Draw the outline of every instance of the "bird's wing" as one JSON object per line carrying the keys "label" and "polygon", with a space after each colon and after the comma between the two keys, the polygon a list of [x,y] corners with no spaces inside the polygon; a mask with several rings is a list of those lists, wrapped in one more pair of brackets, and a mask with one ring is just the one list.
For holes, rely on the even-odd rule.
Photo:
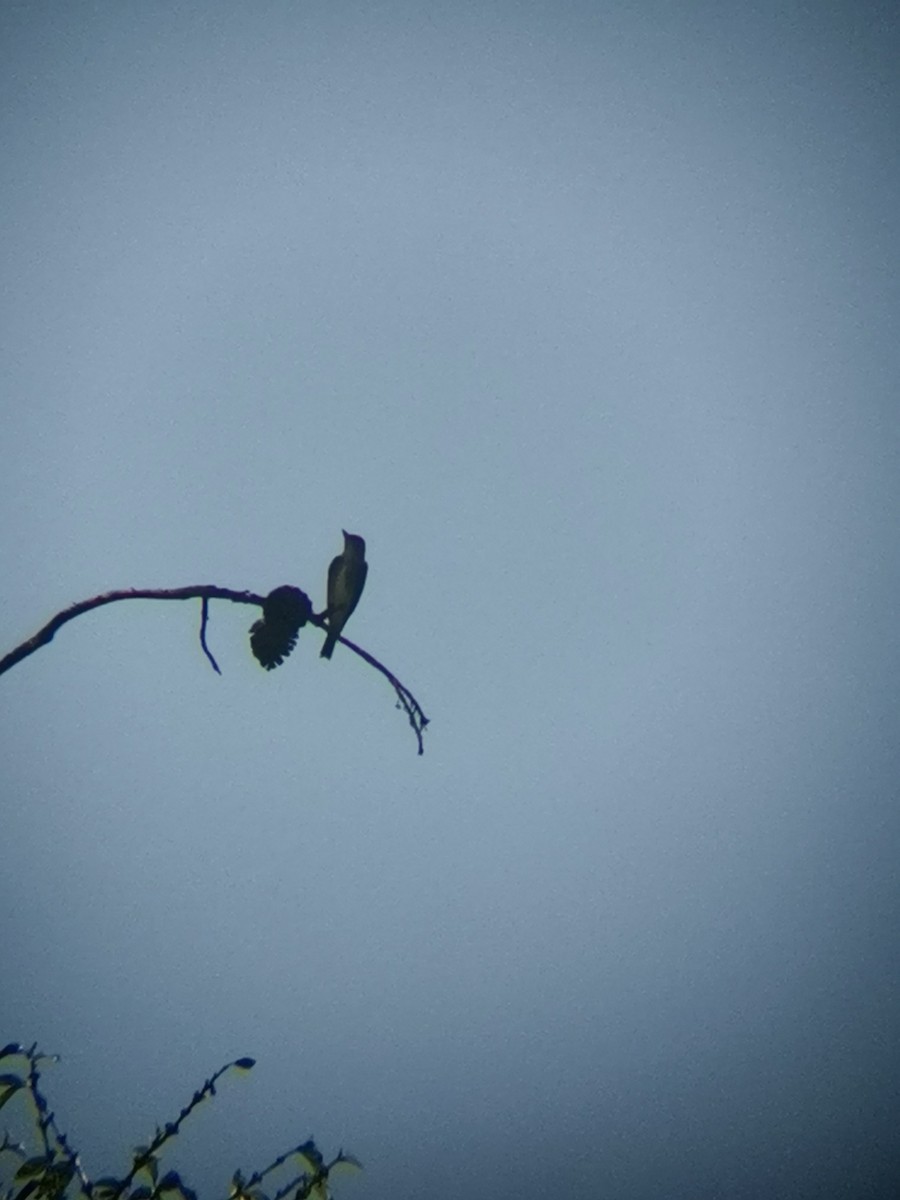
{"label": "bird's wing", "polygon": [[363,591],[365,585],[368,569],[368,564],[364,561],[360,566],[358,582],[358,588],[354,597],[347,610],[347,618],[351,615],[358,603]]}
{"label": "bird's wing", "polygon": [[332,561],[329,567],[327,582],[327,607],[331,608],[335,602],[335,594],[337,583],[337,578],[343,564],[343,556],[337,555]]}

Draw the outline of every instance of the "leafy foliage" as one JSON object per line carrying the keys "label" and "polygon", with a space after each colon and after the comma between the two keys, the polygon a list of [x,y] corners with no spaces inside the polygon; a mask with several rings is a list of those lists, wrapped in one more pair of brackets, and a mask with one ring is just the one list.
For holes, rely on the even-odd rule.
{"label": "leafy foliage", "polygon": [[[90,1200],[197,1200],[196,1194],[175,1170],[160,1173],[160,1155],[166,1144],[178,1135],[182,1125],[202,1101],[216,1094],[216,1082],[229,1071],[248,1071],[256,1064],[252,1058],[241,1058],[218,1069],[193,1095],[174,1121],[157,1128],[151,1140],[132,1149],[130,1166],[122,1177],[107,1176],[96,1179],[89,1178],[78,1155],[61,1129],[40,1088],[40,1063],[58,1060],[38,1051],[36,1045],[26,1048],[13,1042],[0,1049],[0,1060],[12,1059],[21,1070],[0,1075],[0,1109],[18,1094],[30,1105],[35,1131],[36,1153],[30,1154],[26,1146],[13,1142],[6,1133],[0,1145],[0,1200],[70,1200],[79,1194]],[[329,1179],[336,1168],[362,1169],[360,1162],[341,1151],[327,1163],[313,1140],[309,1139],[279,1156],[274,1162],[245,1178],[239,1170],[233,1176],[227,1200],[329,1200]],[[260,1185],[269,1179],[267,1192]]]}

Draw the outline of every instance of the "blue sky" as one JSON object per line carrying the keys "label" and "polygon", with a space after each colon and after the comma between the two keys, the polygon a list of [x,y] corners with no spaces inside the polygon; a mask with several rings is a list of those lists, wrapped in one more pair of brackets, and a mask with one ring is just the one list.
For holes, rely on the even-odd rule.
{"label": "blue sky", "polygon": [[102,3],[8,4],[0,12],[2,504],[0,649],[10,649],[67,604],[113,588],[215,584],[260,592],[292,582],[323,606],[326,569],[347,528],[367,538],[369,582],[346,632],[397,672],[432,718],[423,759],[385,682],[346,650],[320,661],[318,633],[269,675],[248,654],[252,609],[214,603],[209,637],[223,677],[201,656],[196,605],[128,602],[82,616],[0,681],[3,752],[0,1033],[64,1056],[46,1082],[62,1122],[96,1174],[108,1173],[222,1061],[252,1053],[259,1066],[188,1125],[171,1159],[207,1195],[308,1135],[359,1155],[367,1172],[335,1187],[350,1198],[538,1196],[551,1186],[570,1197],[887,1195],[897,1143],[898,589],[898,23],[885,4],[122,4]]}

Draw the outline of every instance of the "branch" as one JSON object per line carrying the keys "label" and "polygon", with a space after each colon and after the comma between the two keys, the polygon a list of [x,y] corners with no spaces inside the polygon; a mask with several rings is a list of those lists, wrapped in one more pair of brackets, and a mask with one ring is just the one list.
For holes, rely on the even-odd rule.
{"label": "branch", "polygon": [[128,1190],[138,1174],[155,1158],[159,1151],[168,1141],[177,1136],[183,1123],[204,1100],[216,1094],[215,1084],[225,1073],[234,1068],[244,1071],[252,1069],[256,1062],[253,1058],[245,1057],[225,1065],[206,1080],[202,1087],[195,1092],[190,1100],[181,1110],[174,1122],[169,1122],[162,1128],[157,1127],[155,1135],[147,1145],[137,1148],[130,1168],[126,1175],[118,1184],[113,1194],[117,1197]]}
{"label": "branch", "polygon": [[396,692],[398,699],[398,704],[406,713],[417,739],[419,756],[424,755],[423,733],[429,722],[420,706],[411,692],[379,661],[362,648],[340,635],[338,640],[353,651],[371,666],[384,675]]}
{"label": "branch", "polygon": [[[42,1054],[34,1043],[29,1049],[18,1043],[9,1043],[0,1050],[0,1059],[24,1057],[28,1065],[28,1073],[2,1074],[1,1108],[14,1093],[22,1092],[31,1100],[31,1119],[37,1134],[36,1156],[28,1154],[31,1147],[12,1141],[7,1132],[0,1143],[0,1154],[7,1152],[19,1160],[10,1179],[0,1181],[2,1200],[69,1200],[75,1187],[84,1200],[120,1200],[128,1194],[128,1200],[162,1200],[173,1195],[180,1200],[197,1200],[197,1195],[174,1169],[159,1177],[161,1151],[181,1133],[184,1124],[201,1103],[216,1095],[218,1081],[229,1071],[247,1072],[255,1066],[255,1059],[243,1056],[214,1072],[183,1106],[174,1121],[158,1126],[151,1141],[133,1148],[130,1167],[121,1179],[111,1175],[91,1180],[83,1169],[79,1155],[60,1128],[41,1089],[39,1063],[58,1060],[58,1056]],[[342,1150],[328,1163],[311,1137],[245,1180],[240,1171],[234,1171],[228,1200],[260,1200],[263,1195],[258,1185],[278,1168],[298,1159],[306,1169],[274,1194],[273,1200],[284,1200],[291,1193],[299,1200],[313,1196],[320,1200],[326,1200],[331,1194],[328,1184],[330,1173],[339,1166],[362,1170],[360,1161]],[[141,1177],[141,1187],[133,1186]]]}
{"label": "branch", "polygon": [[[34,635],[16,647],[0,660],[0,676],[43,646],[50,643],[58,630],[69,621],[80,615],[107,604],[127,599],[178,600],[201,599],[200,641],[202,649],[216,672],[221,675],[221,671],[206,642],[209,599],[223,599],[236,603],[254,605],[263,608],[263,622],[255,625],[254,630],[265,624],[267,612],[270,625],[274,623],[277,655],[264,663],[270,668],[280,664],[293,647],[297,630],[292,628],[292,637],[282,642],[283,631],[277,628],[278,609],[284,605],[284,593],[293,593],[301,598],[307,607],[298,624],[309,622],[327,631],[327,609],[319,614],[313,613],[304,594],[297,589],[286,587],[278,588],[267,597],[247,591],[239,591],[214,585],[197,585],[171,589],[127,589],[108,592],[77,603],[58,613]],[[395,690],[399,707],[405,711],[416,737],[419,756],[424,753],[423,733],[429,721],[412,693],[378,660],[355,643],[339,635],[338,640],[384,676]]]}
{"label": "branch", "polygon": [[[31,638],[22,643],[0,660],[0,675],[42,647],[48,644],[62,626],[79,615],[110,603],[127,599],[182,600],[199,598],[206,601],[212,598],[228,599],[234,602],[262,606],[265,598],[250,592],[239,592],[214,585],[199,585],[173,589],[126,589],[106,593],[75,604],[57,614]],[[205,621],[202,629],[205,636]]]}
{"label": "branch", "polygon": [[[90,1197],[90,1187],[88,1178],[81,1163],[79,1154],[72,1148],[66,1135],[61,1129],[40,1088],[40,1073],[37,1066],[40,1061],[58,1062],[58,1055],[46,1055],[38,1051],[36,1042],[27,1050],[20,1046],[19,1050],[29,1061],[28,1089],[37,1113],[37,1123],[46,1159],[51,1163],[56,1157],[50,1139],[51,1132],[68,1165],[67,1173],[70,1178],[77,1174],[79,1181],[79,1189],[85,1196]],[[62,1190],[68,1186],[68,1180]]]}

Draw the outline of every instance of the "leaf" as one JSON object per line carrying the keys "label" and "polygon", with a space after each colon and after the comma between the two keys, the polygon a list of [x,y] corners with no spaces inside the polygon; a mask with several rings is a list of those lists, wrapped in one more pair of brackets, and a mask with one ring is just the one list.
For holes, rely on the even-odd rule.
{"label": "leaf", "polygon": [[0,1107],[1,1109],[15,1093],[26,1086],[24,1081],[17,1076],[13,1075],[0,1076]]}
{"label": "leaf", "polygon": [[92,1190],[92,1194],[93,1200],[109,1200],[120,1195],[123,1190],[122,1181],[114,1177],[103,1177],[94,1183]]}
{"label": "leaf", "polygon": [[354,1156],[346,1154],[341,1150],[338,1155],[335,1161],[333,1169],[341,1166],[345,1166],[354,1170],[363,1171],[364,1169],[362,1163]]}
{"label": "leaf", "polygon": [[32,1179],[15,1195],[14,1200],[26,1200],[38,1187],[38,1179]]}
{"label": "leaf", "polygon": [[70,1182],[74,1175],[75,1171],[75,1164],[70,1160],[58,1160],[51,1165],[47,1170],[46,1175],[61,1181],[66,1185]]}
{"label": "leaf", "polygon": [[38,1195],[52,1198],[62,1196],[74,1176],[76,1166],[70,1161],[57,1161],[48,1168],[39,1184]]}
{"label": "leaf", "polygon": [[197,1200],[196,1193],[183,1182],[178,1172],[173,1170],[166,1173],[155,1189],[159,1192],[169,1192],[176,1191],[182,1195],[187,1200]]}
{"label": "leaf", "polygon": [[297,1147],[295,1153],[304,1159],[310,1166],[314,1172],[319,1170],[324,1164],[324,1159],[312,1139]]}
{"label": "leaf", "polygon": [[0,1142],[0,1152],[7,1151],[16,1154],[24,1160],[27,1156],[24,1146],[22,1144],[14,1142],[10,1139],[8,1132],[5,1132],[2,1142]]}
{"label": "leaf", "polygon": [[151,1153],[148,1146],[136,1146],[134,1150],[133,1164],[132,1169],[135,1177],[145,1172],[150,1176],[152,1182],[156,1184],[158,1173],[158,1158]]}
{"label": "leaf", "polygon": [[35,1178],[42,1176],[48,1168],[52,1165],[53,1161],[50,1156],[45,1155],[34,1157],[28,1159],[19,1166],[14,1176],[15,1180]]}

